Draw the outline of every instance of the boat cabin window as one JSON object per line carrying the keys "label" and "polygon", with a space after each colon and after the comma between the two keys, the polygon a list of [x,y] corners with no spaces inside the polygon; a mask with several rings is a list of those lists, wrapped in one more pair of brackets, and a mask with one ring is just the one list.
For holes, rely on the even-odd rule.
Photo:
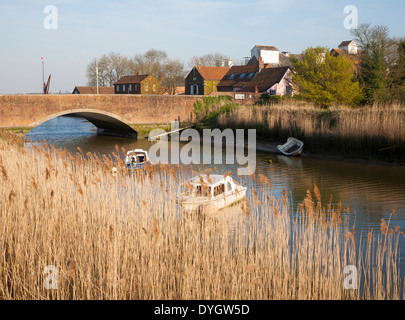
{"label": "boat cabin window", "polygon": [[227,192],[234,190],[232,188],[232,186],[230,182],[229,182],[227,182]]}
{"label": "boat cabin window", "polygon": [[195,187],[196,191],[196,195],[199,196],[210,196],[211,194],[211,187],[206,188],[202,188],[202,186],[200,185],[198,185]]}
{"label": "boat cabin window", "polygon": [[225,185],[223,184],[221,184],[217,186],[214,189],[214,197],[219,195],[225,192]]}

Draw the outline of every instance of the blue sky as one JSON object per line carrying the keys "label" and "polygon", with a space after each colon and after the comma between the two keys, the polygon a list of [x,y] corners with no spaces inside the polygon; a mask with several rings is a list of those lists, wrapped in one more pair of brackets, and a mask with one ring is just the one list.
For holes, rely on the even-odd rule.
{"label": "blue sky", "polygon": [[[355,5],[358,11],[358,23],[368,23],[388,26],[391,36],[405,36],[405,2],[401,0],[374,1],[366,0],[353,1],[331,0],[256,0],[252,1],[230,0],[209,1],[193,0],[126,0],[114,1],[62,0],[58,1],[28,0],[0,0],[0,31],[1,35],[0,58],[0,93],[37,93],[41,91],[42,73],[41,57],[45,58],[45,75],[52,74],[51,89],[53,93],[73,91],[74,86],[87,84],[86,65],[96,57],[113,51],[131,57],[152,48],[166,51],[170,58],[178,58],[187,62],[191,57],[218,52],[237,60],[250,55],[250,49],[256,44],[276,46],[280,51],[299,53],[311,46],[337,47],[341,41],[351,39],[350,31],[344,28],[343,22],[346,16],[343,11],[346,5]],[[43,23],[47,16],[43,10],[48,4],[57,7],[58,28],[54,30],[45,29]]]}

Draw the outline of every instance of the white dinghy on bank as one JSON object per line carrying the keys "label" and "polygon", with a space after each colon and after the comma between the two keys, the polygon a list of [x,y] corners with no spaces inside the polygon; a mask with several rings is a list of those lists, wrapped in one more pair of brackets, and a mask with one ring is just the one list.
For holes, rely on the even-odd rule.
{"label": "white dinghy on bank", "polygon": [[286,143],[282,145],[278,145],[277,148],[281,153],[287,156],[293,156],[300,155],[302,152],[304,144],[303,142],[293,137],[289,137]]}

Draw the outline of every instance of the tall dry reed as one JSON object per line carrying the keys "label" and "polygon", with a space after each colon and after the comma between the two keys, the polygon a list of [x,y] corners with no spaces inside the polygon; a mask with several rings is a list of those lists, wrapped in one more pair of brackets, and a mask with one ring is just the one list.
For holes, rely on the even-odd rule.
{"label": "tall dry reed", "polygon": [[[11,135],[0,133],[0,299],[362,299],[398,299],[402,288],[397,259],[397,246],[401,233],[387,225],[377,234],[372,234],[363,242],[355,240],[353,228],[344,225],[346,211],[341,208],[324,208],[318,204],[320,197],[319,190],[309,191],[302,204],[296,209],[291,207],[287,191],[280,200],[273,197],[271,183],[267,177],[260,175],[241,180],[250,190],[249,200],[216,214],[193,215],[182,212],[174,201],[178,184],[188,175],[182,167],[156,165],[130,176],[118,166],[117,172],[112,172],[111,167],[120,163],[125,151],[118,148],[113,155],[101,158],[94,154],[79,151],[75,156],[45,144],[41,147],[23,148],[23,142]],[[359,271],[359,289],[345,289],[345,265],[355,265]],[[49,288],[48,276],[54,275],[56,269],[55,288]],[[55,266],[51,273],[47,266]]]}
{"label": "tall dry reed", "polygon": [[219,115],[218,122],[219,127],[241,128],[255,128],[260,138],[276,141],[282,141],[291,136],[301,139],[305,142],[306,150],[313,152],[320,152],[350,156],[371,157],[394,161],[405,162],[405,107],[399,104],[366,106],[361,108],[335,107],[323,109],[308,105],[301,105],[288,102],[269,106],[243,106],[233,109],[228,113]]}

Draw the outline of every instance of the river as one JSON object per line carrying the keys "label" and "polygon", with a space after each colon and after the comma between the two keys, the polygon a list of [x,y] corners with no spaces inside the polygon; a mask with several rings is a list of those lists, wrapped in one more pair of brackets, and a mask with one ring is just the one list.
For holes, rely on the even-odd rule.
{"label": "river", "polygon": [[[256,160],[256,174],[260,173],[268,177],[272,185],[272,192],[275,197],[281,199],[284,188],[288,191],[294,204],[302,203],[308,189],[312,191],[315,185],[320,189],[323,205],[331,203],[335,205],[341,201],[344,207],[350,207],[353,219],[350,224],[355,224],[357,234],[362,233],[365,238],[370,227],[379,230],[382,218],[388,222],[391,216],[390,227],[400,226],[400,230],[405,231],[405,166],[380,165],[366,162],[333,161],[306,157],[293,158],[257,151]],[[88,152],[104,154],[115,152],[116,145],[129,150],[136,148],[149,149],[154,143],[144,139],[136,140],[118,137],[98,136],[95,127],[84,119],[65,117],[60,117],[51,120],[37,127],[26,135],[33,141],[46,141],[58,148],[65,148],[70,152],[74,154],[78,152],[77,147],[81,148],[85,154]],[[231,171],[237,176],[237,165],[221,164],[210,165],[217,168],[219,173]],[[405,251],[405,239],[401,237],[399,245],[401,251]],[[405,257],[401,257],[400,266],[403,275],[405,267]]]}

